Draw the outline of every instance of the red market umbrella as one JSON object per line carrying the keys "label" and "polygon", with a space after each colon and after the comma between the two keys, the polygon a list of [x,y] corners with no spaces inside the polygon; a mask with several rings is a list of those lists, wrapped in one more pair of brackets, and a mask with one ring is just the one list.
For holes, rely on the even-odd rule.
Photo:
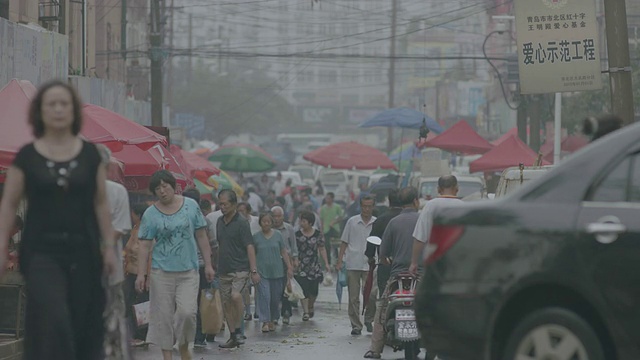
{"label": "red market umbrella", "polygon": [[[509,167],[518,166],[521,162],[526,166],[533,166],[537,159],[537,154],[519,139],[516,135],[512,135],[500,144],[488,152],[478,159],[470,163],[470,173],[483,172],[494,172],[501,171]],[[543,165],[549,165],[549,162],[543,160]]]}
{"label": "red market umbrella", "polygon": [[112,157],[109,160],[107,174],[107,178],[112,181],[119,183],[123,185],[125,184],[124,171],[124,164],[120,161]]}
{"label": "red market umbrella", "polygon": [[[23,146],[33,140],[32,130],[28,123],[28,116],[31,99],[35,96],[37,89],[28,81],[24,81],[13,79],[5,86],[0,91],[0,167],[7,169],[11,165],[18,150]],[[4,175],[0,175],[2,181],[4,181]]]}
{"label": "red market umbrella", "polygon": [[464,120],[461,120],[434,138],[425,143],[426,147],[430,147],[439,148],[451,152],[458,152],[466,154],[483,154],[491,150],[494,146],[482,137]]}
{"label": "red market umbrella", "polygon": [[147,191],[151,175],[155,172],[159,170],[165,169],[171,172],[177,180],[176,191],[180,193],[187,188],[194,186],[192,179],[184,173],[183,169],[178,164],[176,160],[167,149],[163,148],[159,143],[147,150],[144,150],[134,145],[124,145],[120,151],[113,152],[112,156],[124,163],[124,175],[125,187],[130,191]]}
{"label": "red market umbrella", "polygon": [[175,145],[171,145],[170,149],[172,154],[184,170],[186,174],[206,184],[208,179],[212,176],[220,174],[220,170],[207,160],[195,154],[183,150],[179,147]]}
{"label": "red market umbrella", "polygon": [[81,133],[87,140],[96,143],[101,143],[107,146],[114,152],[119,150],[124,145],[136,145],[144,149],[148,149],[158,143],[167,146],[167,139],[161,135],[116,113],[96,105],[88,104],[83,105],[83,119],[84,121]]}
{"label": "red market umbrella", "polygon": [[[583,147],[587,146],[590,142],[584,137],[576,135],[571,135],[566,137],[561,140],[561,153],[572,153],[577,151]],[[546,143],[541,146],[540,151],[543,155],[545,160],[552,162],[553,158],[554,147],[553,140],[545,142]]]}
{"label": "red market umbrella", "polygon": [[387,155],[372,147],[355,142],[343,142],[326,146],[307,153],[302,157],[306,160],[319,165],[330,168],[337,169],[369,170],[384,169],[397,170],[395,164],[391,161]]}

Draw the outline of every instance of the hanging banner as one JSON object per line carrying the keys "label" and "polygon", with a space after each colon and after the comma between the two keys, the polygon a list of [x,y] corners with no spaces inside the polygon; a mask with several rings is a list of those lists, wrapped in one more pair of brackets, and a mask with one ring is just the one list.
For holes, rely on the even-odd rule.
{"label": "hanging banner", "polygon": [[515,6],[520,84],[521,94],[531,94],[593,90],[602,88],[598,30],[598,24],[596,18],[596,8],[594,0],[515,0]]}

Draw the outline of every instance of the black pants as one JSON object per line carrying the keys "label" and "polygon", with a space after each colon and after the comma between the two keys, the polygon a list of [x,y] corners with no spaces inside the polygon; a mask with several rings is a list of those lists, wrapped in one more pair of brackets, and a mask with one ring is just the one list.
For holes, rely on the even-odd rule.
{"label": "black pants", "polygon": [[378,298],[381,298],[389,280],[391,271],[391,266],[389,265],[379,264],[377,268],[377,282],[378,286],[379,294]]}
{"label": "black pants", "polygon": [[133,336],[134,339],[142,340],[146,340],[148,326],[138,327],[135,318],[133,311],[133,305],[149,301],[149,292],[146,291],[142,293],[137,292],[135,288],[135,283],[137,276],[136,274],[126,274],[123,289],[125,298],[126,316],[129,322],[130,332]]}
{"label": "black pants", "polygon": [[24,269],[26,284],[26,309],[24,351],[24,360],[96,360],[104,358],[103,342],[104,338],[104,326],[103,315],[106,300],[102,282],[101,260],[87,254],[55,254],[31,253],[28,260],[28,267]]}

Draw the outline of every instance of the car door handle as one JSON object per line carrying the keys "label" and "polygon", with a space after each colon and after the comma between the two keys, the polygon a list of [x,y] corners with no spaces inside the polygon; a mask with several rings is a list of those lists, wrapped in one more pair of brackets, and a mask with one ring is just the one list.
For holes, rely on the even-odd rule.
{"label": "car door handle", "polygon": [[612,243],[618,239],[619,234],[623,233],[627,231],[627,229],[625,225],[621,223],[620,219],[615,216],[606,216],[601,218],[595,223],[589,223],[586,228],[587,233],[594,235],[595,239],[602,244],[608,244]]}
{"label": "car door handle", "polygon": [[592,223],[587,225],[587,232],[590,234],[618,234],[626,232],[627,228],[623,224],[617,223]]}

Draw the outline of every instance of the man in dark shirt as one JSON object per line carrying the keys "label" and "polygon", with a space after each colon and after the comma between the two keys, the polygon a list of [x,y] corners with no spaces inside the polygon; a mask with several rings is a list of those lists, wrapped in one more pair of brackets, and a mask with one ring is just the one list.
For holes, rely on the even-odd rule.
{"label": "man in dark shirt", "polygon": [[242,316],[244,307],[243,303],[242,292],[247,285],[250,277],[254,284],[260,282],[260,277],[257,272],[255,250],[249,224],[237,211],[237,197],[234,191],[228,190],[222,190],[218,196],[219,200],[218,204],[223,215],[217,221],[217,237],[219,244],[219,252],[218,271],[220,278],[220,289],[227,322],[231,335],[229,340],[224,344],[220,344],[220,348],[235,348],[242,344],[242,340],[237,336],[241,334]]}
{"label": "man in dark shirt", "polygon": [[[375,220],[372,226],[372,230],[369,236],[375,236],[382,238],[385,230],[390,220],[399,215],[402,210],[399,198],[399,191],[394,189],[390,191],[388,195],[389,203],[389,210]],[[377,282],[380,296],[383,292],[389,278],[391,269],[390,265],[384,264],[381,261],[377,269]],[[365,254],[368,258],[370,263],[375,261],[376,254],[379,253],[379,247],[368,242]]]}

